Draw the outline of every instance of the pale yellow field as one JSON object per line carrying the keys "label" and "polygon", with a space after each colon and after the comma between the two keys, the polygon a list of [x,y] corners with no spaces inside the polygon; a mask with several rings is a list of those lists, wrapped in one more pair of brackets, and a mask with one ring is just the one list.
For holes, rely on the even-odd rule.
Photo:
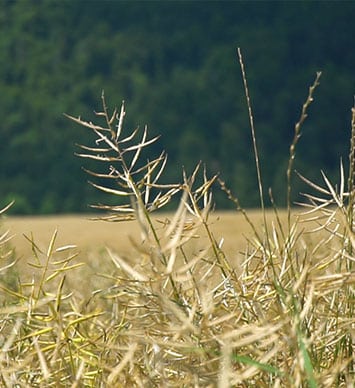
{"label": "pale yellow field", "polygon": [[[33,240],[36,245],[44,254],[39,254],[40,263],[44,264],[47,250],[53,235],[57,229],[57,234],[54,249],[70,245],[76,245],[71,254],[78,252],[78,256],[72,263],[86,263],[85,266],[66,273],[66,285],[71,290],[75,289],[84,295],[90,290],[111,286],[112,281],[103,279],[114,274],[115,268],[106,248],[119,255],[126,261],[137,264],[141,262],[141,255],[134,246],[135,242],[139,248],[143,242],[138,223],[134,221],[120,222],[111,222],[90,219],[90,215],[62,215],[57,216],[4,217],[0,222],[0,229],[2,233],[8,230],[11,236],[10,244],[15,252],[15,258],[19,259],[14,268],[15,272],[22,282],[29,282],[33,277],[37,278],[42,271],[34,269],[32,264],[39,262],[34,257],[30,240]],[[242,213],[235,211],[229,212],[218,212],[210,214],[209,221],[209,227],[218,243],[223,239],[222,248],[232,266],[237,269],[245,257],[245,253],[248,244],[247,239],[253,238],[252,230]],[[204,228],[200,226],[194,237],[184,249],[187,254],[191,253],[196,254],[205,248],[210,246]],[[162,234],[166,220],[171,218],[172,214],[163,213],[153,217],[158,234]],[[248,211],[248,216],[255,227],[260,230],[263,226],[263,218],[261,212],[257,210]],[[51,263],[68,257],[69,253],[56,253]],[[280,216],[285,223],[286,213],[282,212]],[[274,217],[269,211],[268,216],[269,221]]]}
{"label": "pale yellow field", "polygon": [[[56,246],[75,244],[82,255],[89,253],[102,252],[107,246],[119,254],[128,254],[132,249],[131,237],[140,242],[139,228],[135,221],[114,223],[110,222],[91,220],[89,215],[63,215],[57,216],[5,217],[2,221],[1,230],[10,230],[12,237],[11,244],[16,250],[16,254],[25,259],[31,256],[31,245],[24,236],[33,236],[35,243],[45,251],[56,228],[58,233]],[[244,250],[246,246],[246,238],[251,236],[252,232],[243,215],[239,212],[214,212],[210,217],[210,226],[218,242],[223,237],[223,250],[230,256],[237,256],[239,252]],[[260,211],[249,211],[248,215],[255,226],[262,227],[262,216]],[[170,216],[166,214],[159,214],[156,219],[163,220]],[[285,219],[285,213],[281,213],[281,218]],[[161,224],[157,223],[158,229]]]}

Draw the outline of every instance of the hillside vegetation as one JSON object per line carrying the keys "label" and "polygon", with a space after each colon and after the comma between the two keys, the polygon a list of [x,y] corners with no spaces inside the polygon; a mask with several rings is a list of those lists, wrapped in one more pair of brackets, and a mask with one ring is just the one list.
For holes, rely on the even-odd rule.
{"label": "hillside vegetation", "polygon": [[[73,156],[76,144],[87,143],[87,132],[75,129],[62,113],[96,119],[93,112],[101,109],[100,94],[103,89],[108,100],[119,104],[124,98],[127,112],[127,128],[144,127],[147,122],[152,136],[161,135],[160,140],[147,151],[150,159],[159,149],[165,149],[170,157],[165,176],[166,181],[179,181],[183,165],[189,175],[200,160],[206,164],[210,174],[220,173],[247,208],[258,206],[258,196],[254,189],[256,177],[253,161],[252,144],[236,52],[238,46],[245,51],[255,123],[260,136],[260,156],[265,186],[273,188],[275,201],[282,206],[286,205],[285,192],[286,182],[284,173],[288,158],[288,147],[292,139],[295,119],[299,114],[298,102],[305,98],[304,85],[310,84],[316,71],[323,71],[323,83],[300,142],[300,150],[295,167],[319,183],[319,169],[326,170],[332,179],[337,179],[339,157],[347,158],[349,107],[352,103],[355,85],[354,71],[355,53],[353,47],[355,2],[190,2],[88,1],[31,1],[1,1],[0,13],[0,104],[1,130],[0,196],[3,206],[15,198],[17,203],[10,211],[24,214],[88,212],[87,204],[106,201],[105,196],[85,184],[86,176],[80,169],[82,162]],[[214,197],[220,207],[231,207],[230,202],[217,190]],[[294,200],[305,188],[301,180],[295,179]]]}

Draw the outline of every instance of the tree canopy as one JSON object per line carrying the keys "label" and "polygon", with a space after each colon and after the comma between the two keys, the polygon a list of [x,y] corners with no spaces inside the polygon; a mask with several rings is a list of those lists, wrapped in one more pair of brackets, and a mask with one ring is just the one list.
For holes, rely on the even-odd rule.
{"label": "tree canopy", "polygon": [[[182,165],[189,173],[200,160],[205,163],[210,174],[219,173],[245,207],[257,206],[256,177],[245,97],[236,51],[240,47],[244,57],[258,141],[264,185],[272,188],[276,201],[282,205],[285,200],[286,167],[289,147],[302,106],[317,71],[322,71],[321,85],[317,90],[297,150],[296,168],[307,177],[317,180],[321,168],[333,178],[337,177],[340,158],[347,159],[350,128],[350,112],[355,91],[355,53],[353,40],[355,35],[355,2],[208,2],[171,1],[167,2],[53,1],[2,1],[0,9],[0,153],[0,197],[3,204],[14,198],[17,202],[13,210],[19,213],[53,213],[88,211],[87,204],[104,201],[103,195],[86,184],[86,175],[81,169],[83,161],[75,157],[76,143],[87,143],[88,134],[64,117],[63,113],[94,120],[94,112],[101,108],[101,93],[103,89],[110,109],[125,100],[127,113],[126,129],[147,125],[152,136],[162,134],[161,139],[152,151],[157,154],[164,148],[170,156],[165,178],[170,181],[180,179]],[[215,198],[220,208],[228,205],[221,193]],[[295,178],[295,199],[303,184]]]}

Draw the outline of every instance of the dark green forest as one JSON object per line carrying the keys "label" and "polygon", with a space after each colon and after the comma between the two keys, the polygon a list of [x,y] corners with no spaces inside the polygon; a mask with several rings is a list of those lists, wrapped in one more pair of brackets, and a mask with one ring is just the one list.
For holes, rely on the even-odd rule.
{"label": "dark green forest", "polygon": [[[348,159],[351,111],[355,92],[355,2],[327,1],[322,2],[220,1],[5,1],[0,2],[0,155],[0,201],[3,206],[13,199],[17,200],[11,212],[26,214],[88,212],[90,204],[107,201],[106,196],[86,183],[88,178],[81,167],[89,164],[73,154],[79,150],[76,144],[90,144],[90,134],[66,118],[63,113],[92,120],[101,108],[101,94],[103,90],[110,110],[125,100],[127,115],[125,126],[127,130],[148,125],[151,136],[162,135],[151,151],[156,157],[164,148],[170,156],[164,179],[170,182],[181,181],[182,165],[189,174],[200,160],[207,165],[208,175],[219,173],[245,208],[258,205],[258,195],[248,114],[236,48],[241,47],[246,69],[256,129],[264,187],[272,187],[275,200],[281,207],[285,202],[286,167],[295,124],[317,71],[322,71],[321,83],[317,90],[298,145],[295,168],[311,180],[319,181],[323,169],[334,182],[338,179],[340,158]],[[224,194],[216,190],[215,200],[219,209],[227,207],[228,202]],[[300,178],[294,179],[294,200],[304,188]]]}

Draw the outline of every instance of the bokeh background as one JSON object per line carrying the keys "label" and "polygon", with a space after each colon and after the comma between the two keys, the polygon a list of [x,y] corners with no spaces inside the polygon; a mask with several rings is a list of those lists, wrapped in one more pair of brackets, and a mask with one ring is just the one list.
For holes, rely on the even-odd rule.
{"label": "bokeh background", "polygon": [[[13,198],[17,201],[11,213],[29,214],[88,212],[88,204],[106,201],[105,195],[91,188],[81,166],[88,167],[87,162],[76,157],[77,143],[89,144],[90,137],[87,131],[68,120],[63,113],[94,120],[94,112],[101,109],[101,94],[103,89],[110,109],[120,105],[125,99],[127,114],[126,131],[147,125],[152,136],[161,134],[161,139],[151,148],[152,158],[165,149],[170,157],[164,180],[171,182],[180,181],[182,165],[189,173],[200,160],[205,163],[209,174],[219,173],[245,207],[258,206],[258,194],[246,102],[236,50],[240,47],[244,57],[254,116],[264,184],[265,188],[272,187],[276,202],[282,207],[285,202],[285,171],[295,124],[317,71],[322,71],[321,84],[317,90],[298,146],[295,168],[308,178],[319,181],[322,168],[334,182],[338,179],[340,158],[347,162],[350,136],[351,108],[354,104],[355,84],[355,2],[330,1],[324,2],[294,1],[275,2],[173,1],[0,1],[0,201],[3,206]],[[222,192],[216,189],[215,200],[219,209],[231,206]],[[303,189],[302,181],[294,177],[294,201]]]}

